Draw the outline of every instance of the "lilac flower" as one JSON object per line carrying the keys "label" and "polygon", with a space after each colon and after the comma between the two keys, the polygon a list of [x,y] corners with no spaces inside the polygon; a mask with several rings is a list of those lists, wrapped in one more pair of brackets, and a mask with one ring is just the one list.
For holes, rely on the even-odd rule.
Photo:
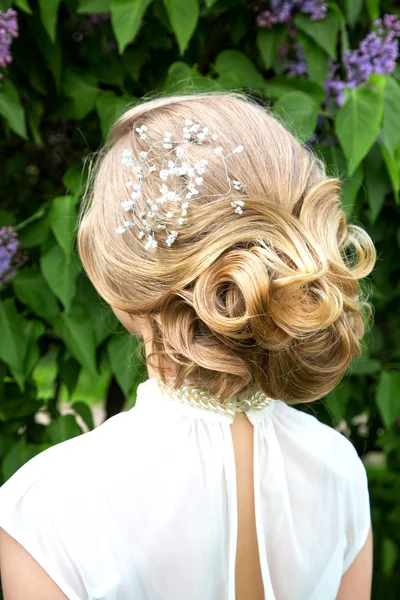
{"label": "lilac flower", "polygon": [[354,88],[366,81],[372,73],[388,75],[394,71],[399,53],[400,21],[396,15],[387,14],[375,21],[373,30],[361,42],[357,50],[348,50],[345,54],[343,59],[346,77],[343,82],[337,74],[338,66],[331,63],[330,71],[324,85],[328,97],[336,97],[338,104],[342,105],[344,98],[343,88]]}
{"label": "lilac flower", "polygon": [[101,24],[110,20],[110,14],[111,13],[107,12],[105,13],[101,13],[93,14],[89,15],[86,22],[86,26],[90,29],[94,29],[100,26]]}
{"label": "lilac flower", "polygon": [[289,44],[287,43],[283,43],[278,49],[278,55],[281,56],[287,56],[289,52]]}
{"label": "lilac flower", "polygon": [[293,46],[296,56],[295,60],[288,60],[285,64],[284,69],[289,75],[298,76],[303,76],[308,74],[304,53],[301,44],[297,41]]}
{"label": "lilac flower", "polygon": [[324,0],[269,0],[270,10],[262,10],[257,16],[257,23],[259,27],[266,28],[270,28],[274,25],[280,23],[292,23],[294,14],[298,12],[309,15],[311,21],[323,20],[326,16],[327,6]]}
{"label": "lilac flower", "polygon": [[[0,11],[0,67],[5,68],[12,60],[10,49],[12,38],[18,37],[18,30],[17,13],[12,9],[8,9],[6,12]],[[0,73],[0,80],[4,75]]]}
{"label": "lilac flower", "polygon": [[340,65],[334,64],[332,60],[329,61],[329,70],[328,75],[324,83],[324,88],[327,94],[327,101],[333,97],[336,97],[336,101],[340,107],[344,101],[344,93],[343,89],[346,87],[356,87],[350,82],[347,84],[341,80],[337,73],[339,66]]}
{"label": "lilac flower", "polygon": [[118,47],[117,44],[115,40],[110,40],[110,41],[106,43],[104,47],[106,52],[110,53],[115,51],[117,48]]}
{"label": "lilac flower", "polygon": [[14,231],[12,227],[7,226],[0,228],[0,288],[11,279],[26,260],[26,255],[18,251],[19,247],[19,243],[16,232]]}
{"label": "lilac flower", "polygon": [[390,15],[386,14],[383,19],[377,19],[374,24],[376,31],[372,31],[360,44],[359,49],[353,51],[349,50],[344,57],[344,62],[348,81],[355,82],[357,85],[367,80],[371,73],[386,74],[392,73],[395,68],[399,50],[398,45],[398,39],[400,36],[400,22],[396,15]]}

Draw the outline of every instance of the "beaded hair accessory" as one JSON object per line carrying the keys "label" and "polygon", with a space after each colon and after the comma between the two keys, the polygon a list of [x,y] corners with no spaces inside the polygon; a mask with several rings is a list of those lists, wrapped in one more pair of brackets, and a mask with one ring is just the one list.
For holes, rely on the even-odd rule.
{"label": "beaded hair accessory", "polygon": [[[247,412],[250,410],[262,410],[271,404],[274,400],[261,391],[257,391],[248,397],[239,399],[235,397],[224,403],[222,403],[217,399],[208,394],[205,390],[189,385],[185,385],[177,389],[175,389],[166,384],[159,378],[156,379],[160,388],[170,400],[174,400],[187,405],[205,409],[217,414],[227,415],[234,418],[235,414],[241,412]],[[170,384],[175,378],[168,378]]]}
{"label": "beaded hair accessory", "polygon": [[[138,238],[143,239],[146,235],[145,250],[158,245],[155,236],[155,230],[165,230],[166,236],[165,242],[169,248],[178,236],[177,227],[184,224],[192,198],[198,199],[207,196],[230,196],[233,187],[237,192],[245,192],[240,182],[229,177],[226,162],[232,155],[240,153],[244,148],[241,144],[229,154],[224,154],[223,148],[216,143],[218,136],[199,124],[186,119],[183,128],[183,140],[173,140],[171,132],[165,132],[161,140],[152,139],[147,133],[148,128],[144,125],[135,129],[141,140],[147,140],[150,145],[149,151],[142,151],[137,160],[127,148],[123,151],[122,164],[133,170],[134,179],[126,181],[125,185],[131,191],[130,199],[120,203],[125,212],[132,212],[132,221],[126,221],[115,231],[120,234],[134,226],[139,229]],[[187,148],[189,144],[203,145],[211,148],[216,155],[220,156],[224,166],[229,189],[225,194],[200,194],[199,188],[203,185],[203,178],[208,160],[202,159],[192,165],[188,160]],[[135,220],[135,206],[142,194],[143,183],[155,170],[164,182],[160,188],[160,197],[146,199],[147,206],[139,215],[139,219]],[[244,203],[241,199],[233,199],[231,205],[237,214],[242,214]],[[168,151],[156,156],[148,157],[159,145]],[[173,210],[164,211],[163,204],[173,201],[175,205]],[[152,161],[161,159],[161,169]],[[187,176],[182,182],[182,176]]]}

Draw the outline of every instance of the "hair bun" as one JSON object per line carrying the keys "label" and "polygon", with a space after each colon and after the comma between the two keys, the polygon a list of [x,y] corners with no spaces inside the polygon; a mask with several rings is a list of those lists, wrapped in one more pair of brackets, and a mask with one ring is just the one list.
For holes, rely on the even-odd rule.
{"label": "hair bun", "polygon": [[[79,251],[85,268],[98,291],[109,304],[133,314],[148,315],[153,331],[153,353],[156,369],[166,354],[174,361],[176,368],[175,386],[190,382],[223,400],[256,387],[271,397],[290,403],[315,400],[329,393],[343,376],[352,359],[361,354],[361,339],[372,309],[359,281],[372,271],[376,258],[375,248],[367,232],[359,226],[348,224],[340,202],[340,180],[327,177],[324,164],[298,141],[264,108],[236,93],[205,93],[152,100],[136,106],[125,113],[113,128],[108,147],[97,168],[91,199],[79,229]],[[232,150],[244,144],[246,152],[231,155],[228,167],[211,151],[202,194],[190,209],[190,218],[172,246],[147,252],[134,234],[115,235],[115,231],[121,221],[120,199],[127,194],[121,157],[126,148],[136,157],[147,148],[133,131],[144,124],[153,132],[173,131],[185,118],[204,123],[217,135],[221,147]],[[161,178],[148,178],[146,191],[135,206],[138,213],[160,193]],[[203,146],[194,144],[191,150],[194,161],[204,158]],[[241,189],[226,189],[227,175],[241,183]],[[244,200],[243,214],[235,214],[231,203]]]}
{"label": "hair bun", "polygon": [[[253,242],[238,242],[238,237],[251,238],[256,227],[254,221],[273,219],[265,206],[263,215],[255,215],[238,229],[237,223],[231,222],[231,231],[224,227],[224,238],[235,242],[227,248],[209,265],[205,266],[188,290],[179,292],[192,313],[191,323],[202,322],[202,335],[196,337],[193,327],[181,352],[211,373],[219,372],[218,382],[213,391],[218,396],[221,392],[221,381],[225,375],[224,390],[236,387],[235,394],[254,383],[270,396],[292,403],[317,399],[327,394],[343,376],[352,359],[360,355],[364,325],[371,315],[371,308],[357,280],[369,274],[374,264],[375,250],[367,232],[355,225],[348,225],[341,219],[341,226],[333,233],[340,242],[331,252],[332,240],[324,239],[321,225],[321,239],[307,231],[303,222],[279,209],[273,218],[281,227],[275,227],[273,245],[268,240],[268,235]],[[302,216],[307,224],[310,209],[320,211],[318,204],[326,201],[337,181],[328,180],[324,185],[310,191],[303,204]],[[224,243],[219,236],[213,244],[221,247]],[[210,255],[216,250],[209,239],[208,244]],[[179,330],[181,340],[184,328],[182,320]],[[325,229],[332,228],[332,224],[326,222]],[[320,195],[324,187],[328,196]],[[164,313],[166,322],[171,314]],[[340,206],[336,196],[334,206]],[[195,348],[195,357],[190,349]]]}

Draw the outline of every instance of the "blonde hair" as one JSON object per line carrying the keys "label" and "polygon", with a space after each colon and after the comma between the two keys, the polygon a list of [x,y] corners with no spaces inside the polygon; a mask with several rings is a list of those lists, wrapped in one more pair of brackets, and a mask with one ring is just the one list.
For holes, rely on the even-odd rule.
{"label": "blonde hair", "polygon": [[[376,259],[376,251],[369,235],[361,226],[348,224],[340,202],[340,179],[327,176],[323,162],[293,136],[266,108],[238,94],[212,92],[152,99],[127,110],[112,128],[107,144],[100,155],[87,202],[83,204],[78,236],[78,247],[84,268],[100,295],[112,306],[134,315],[148,315],[153,333],[152,351],[149,362],[154,359],[163,381],[168,383],[159,361],[167,355],[176,365],[175,388],[186,382],[202,388],[221,400],[256,389],[290,404],[319,399],[331,391],[343,376],[352,359],[361,355],[361,343],[372,309],[358,282],[372,272]],[[245,150],[229,159],[229,176],[240,181],[246,193],[232,191],[232,197],[226,198],[227,182],[222,161],[204,146],[190,145],[192,160],[209,160],[201,193],[222,195],[191,202],[190,216],[173,245],[168,249],[161,234],[158,249],[145,250],[143,241],[138,239],[136,227],[117,235],[116,229],[126,217],[120,202],[130,197],[125,185],[126,169],[121,163],[122,151],[128,148],[135,157],[148,146],[135,132],[136,127],[146,125],[151,136],[160,138],[166,130],[180,139],[184,119],[191,119],[217,133],[219,142],[227,153],[243,143]],[[157,197],[162,182],[154,172],[146,181],[145,197]],[[246,202],[241,216],[232,211],[231,200],[236,196]]]}

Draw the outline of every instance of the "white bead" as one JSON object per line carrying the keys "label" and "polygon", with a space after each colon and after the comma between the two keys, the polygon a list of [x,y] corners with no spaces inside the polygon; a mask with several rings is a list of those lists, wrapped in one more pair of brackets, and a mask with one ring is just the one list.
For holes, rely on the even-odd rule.
{"label": "white bead", "polygon": [[233,418],[236,413],[241,412],[246,412],[250,410],[261,410],[271,405],[272,400],[261,391],[257,392],[251,396],[242,400],[235,398],[222,402],[208,394],[206,391],[188,385],[184,385],[176,390],[165,384],[161,380],[158,380],[161,389],[171,401],[177,401],[186,405],[204,409],[217,414],[223,414]]}

